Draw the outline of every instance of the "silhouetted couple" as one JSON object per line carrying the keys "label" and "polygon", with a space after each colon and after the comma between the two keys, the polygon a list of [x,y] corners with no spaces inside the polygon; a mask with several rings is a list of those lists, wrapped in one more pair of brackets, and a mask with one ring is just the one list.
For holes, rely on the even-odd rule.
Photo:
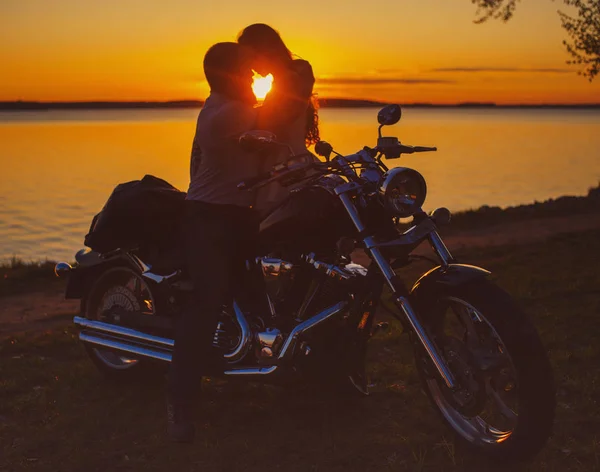
{"label": "silhouetted couple", "polygon": [[[306,146],[318,141],[318,117],[312,100],[314,77],[310,63],[293,57],[278,33],[268,25],[254,24],[244,29],[236,42],[217,43],[210,48],[204,57],[204,71],[211,93],[199,115],[191,153],[190,183],[186,204],[185,236],[187,267],[194,284],[194,292],[176,325],[175,344],[168,389],[168,431],[171,441],[190,442],[194,438],[193,407],[199,392],[201,376],[223,373],[223,354],[211,346],[220,312],[243,270],[245,260],[254,256],[260,217],[285,197],[287,191],[276,183],[253,193],[236,189],[239,183],[262,172],[283,158],[280,154],[267,157],[241,149],[239,136],[247,131],[260,129],[274,132],[280,141],[289,145],[296,154],[306,153]],[[273,74],[273,88],[259,107],[252,90],[254,71],[263,76]]]}

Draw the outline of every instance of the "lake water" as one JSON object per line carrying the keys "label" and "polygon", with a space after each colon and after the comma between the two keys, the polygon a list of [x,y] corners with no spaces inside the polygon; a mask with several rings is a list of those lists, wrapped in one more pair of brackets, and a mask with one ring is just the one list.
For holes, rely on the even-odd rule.
{"label": "lake water", "polygon": [[[27,260],[48,258],[72,260],[74,252],[80,248],[92,217],[100,210],[111,191],[118,183],[141,178],[146,173],[162,177],[184,191],[187,187],[190,148],[198,109],[168,110],[70,111],[0,113],[0,260],[16,255]],[[405,144],[437,146],[440,151],[403,157],[392,164],[416,168],[426,177],[429,191],[425,210],[444,205],[455,211],[487,205],[508,206],[565,195],[583,195],[600,180],[600,110],[421,109],[405,109],[401,123],[386,129],[385,135],[398,135]],[[321,136],[342,153],[351,153],[376,142],[376,109],[322,109],[321,113]]]}

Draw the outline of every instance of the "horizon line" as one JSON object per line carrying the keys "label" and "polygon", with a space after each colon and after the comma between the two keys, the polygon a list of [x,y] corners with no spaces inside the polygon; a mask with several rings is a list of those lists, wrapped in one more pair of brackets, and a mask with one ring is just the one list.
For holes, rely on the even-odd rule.
{"label": "horizon line", "polygon": [[[87,109],[160,108],[195,108],[203,106],[205,100],[191,99],[178,99],[174,100],[85,100],[63,101],[23,100],[0,101],[0,111],[19,111],[55,109]],[[466,108],[470,107],[491,108],[600,108],[600,103],[510,103],[506,104],[493,102],[466,101],[453,103],[417,102],[397,103],[401,106],[408,107]],[[389,101],[330,97],[331,98],[319,98],[320,107],[327,108],[345,107],[350,108],[383,106],[394,103]]]}

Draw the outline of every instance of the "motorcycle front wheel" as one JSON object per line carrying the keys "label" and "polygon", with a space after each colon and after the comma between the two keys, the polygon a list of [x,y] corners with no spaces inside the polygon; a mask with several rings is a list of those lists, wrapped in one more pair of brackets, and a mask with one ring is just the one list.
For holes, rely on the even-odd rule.
{"label": "motorcycle front wheel", "polygon": [[440,377],[421,345],[415,340],[415,360],[426,393],[445,422],[468,448],[503,461],[524,460],[533,456],[545,445],[551,433],[555,407],[555,389],[549,360],[535,328],[530,320],[517,306],[508,294],[486,279],[478,279],[457,287],[446,287],[438,292],[419,293],[415,302],[429,333],[446,360],[458,386],[451,391]]}

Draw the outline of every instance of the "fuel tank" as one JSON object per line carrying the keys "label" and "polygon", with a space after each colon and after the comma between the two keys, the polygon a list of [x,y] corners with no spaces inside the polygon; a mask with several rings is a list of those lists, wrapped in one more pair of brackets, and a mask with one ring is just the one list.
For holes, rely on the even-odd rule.
{"label": "fuel tank", "polygon": [[287,199],[264,219],[260,226],[260,239],[261,247],[269,251],[276,247],[284,247],[288,250],[301,253],[329,251],[334,249],[336,243],[341,236],[353,236],[355,230],[347,213],[338,198],[333,192],[334,188],[344,182],[339,176],[331,175],[323,177],[309,186],[293,191]]}

